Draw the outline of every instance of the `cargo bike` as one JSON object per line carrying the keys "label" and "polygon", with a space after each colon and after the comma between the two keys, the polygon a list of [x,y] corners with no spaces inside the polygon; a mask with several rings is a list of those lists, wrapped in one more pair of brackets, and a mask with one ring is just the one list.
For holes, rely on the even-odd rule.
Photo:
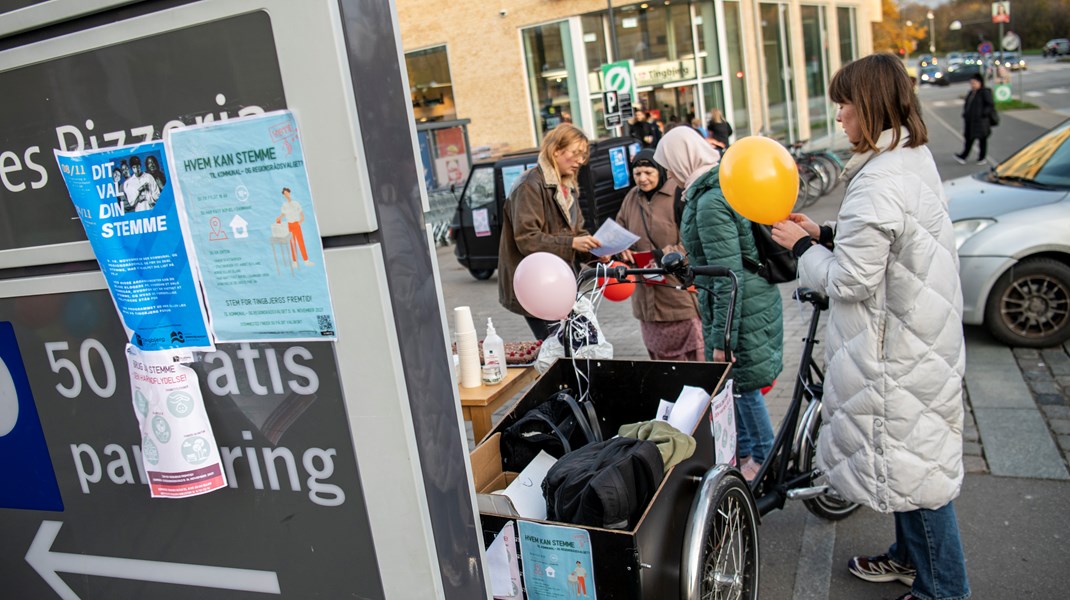
{"label": "cargo bike", "polygon": [[[670,469],[637,524],[626,531],[553,522],[548,524],[583,528],[589,535],[596,595],[603,599],[756,599],[759,591],[759,522],[762,515],[783,507],[787,500],[801,500],[814,515],[834,521],[849,516],[859,506],[842,499],[824,484],[813,463],[821,420],[822,371],[812,360],[821,311],[828,309],[827,298],[815,292],[799,289],[794,297],[814,306],[789,407],[776,435],[770,456],[753,481],[747,482],[735,467],[717,461],[708,405],[692,434],[696,442],[695,454]],[[651,419],[661,398],[675,398],[684,385],[699,387],[714,396],[730,376],[730,363],[702,363],[582,359],[563,359],[553,363],[473,452],[473,464],[483,462],[476,484],[480,500],[480,518],[485,544],[489,544],[506,523],[523,518],[498,512],[485,494],[512,480],[503,468],[498,446],[502,432],[545,399],[563,389],[585,389],[596,410],[601,435],[612,438],[621,425]],[[733,272],[719,266],[689,267],[679,254],[666,254],[661,269],[600,268],[580,273],[581,282],[597,277],[623,282],[634,276],[673,275],[686,290],[698,275],[732,278],[733,290],[729,303],[729,324],[734,310],[736,278]],[[727,326],[725,348],[732,347]]]}

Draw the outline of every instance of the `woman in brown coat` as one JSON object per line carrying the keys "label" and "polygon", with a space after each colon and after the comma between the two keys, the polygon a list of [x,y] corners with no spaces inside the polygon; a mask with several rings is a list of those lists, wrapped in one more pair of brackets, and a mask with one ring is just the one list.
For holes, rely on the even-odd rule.
{"label": "woman in brown coat", "polygon": [[[631,168],[636,185],[627,194],[615,219],[619,225],[639,236],[632,248],[621,253],[621,258],[639,268],[660,266],[660,258],[669,252],[684,253],[677,222],[678,186],[668,178],[665,169],[654,160],[654,150],[644,149],[632,159]],[[704,341],[695,294],[652,281],[637,286],[632,296],[633,315],[639,320],[643,340],[651,360],[704,361]]]}
{"label": "woman in brown coat", "polygon": [[584,221],[578,200],[577,177],[580,167],[588,160],[589,144],[584,132],[570,123],[562,123],[547,134],[540,148],[538,165],[521,176],[504,204],[499,252],[499,301],[504,308],[524,316],[536,339],[546,339],[554,322],[531,316],[520,304],[513,289],[513,276],[519,262],[528,255],[537,252],[547,252],[558,256],[573,267],[577,258],[590,258],[588,252],[600,246],[599,242],[584,229]]}

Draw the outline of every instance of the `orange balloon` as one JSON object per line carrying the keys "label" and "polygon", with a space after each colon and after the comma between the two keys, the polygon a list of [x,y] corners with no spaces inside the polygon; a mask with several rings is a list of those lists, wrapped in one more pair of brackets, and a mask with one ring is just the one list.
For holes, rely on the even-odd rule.
{"label": "orange balloon", "polygon": [[[629,298],[634,292],[636,284],[634,276],[630,275],[626,277],[627,282],[620,282],[614,278],[598,278],[598,287],[603,289],[602,294],[608,300],[616,302],[620,302]],[[615,261],[608,266],[613,267],[628,267],[624,262]],[[602,288],[603,284],[606,287]]]}
{"label": "orange balloon", "polygon": [[751,221],[771,225],[786,218],[794,205],[798,194],[799,180],[797,165],[788,150],[777,141],[767,137],[751,136],[742,139],[729,147],[720,162],[719,174],[721,186],[727,201],[736,212]]}

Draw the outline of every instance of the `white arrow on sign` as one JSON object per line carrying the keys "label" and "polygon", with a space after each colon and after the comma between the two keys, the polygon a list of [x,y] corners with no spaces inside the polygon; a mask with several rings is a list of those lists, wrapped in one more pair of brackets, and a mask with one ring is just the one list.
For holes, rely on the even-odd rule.
{"label": "white arrow on sign", "polygon": [[63,523],[45,520],[41,525],[26,555],[26,560],[63,600],[79,600],[77,594],[59,577],[58,572],[175,584],[277,594],[281,594],[276,572],[175,563],[52,552],[51,547]]}

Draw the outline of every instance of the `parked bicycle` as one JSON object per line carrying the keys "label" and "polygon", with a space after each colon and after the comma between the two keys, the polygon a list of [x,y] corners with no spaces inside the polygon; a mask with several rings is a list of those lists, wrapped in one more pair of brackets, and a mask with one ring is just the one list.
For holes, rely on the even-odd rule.
{"label": "parked bicycle", "polygon": [[828,149],[803,151],[803,147],[807,144],[808,140],[802,140],[786,146],[799,167],[800,185],[800,193],[795,205],[795,210],[799,211],[809,206],[828,193],[835,187],[844,164],[840,157],[834,152]]}

